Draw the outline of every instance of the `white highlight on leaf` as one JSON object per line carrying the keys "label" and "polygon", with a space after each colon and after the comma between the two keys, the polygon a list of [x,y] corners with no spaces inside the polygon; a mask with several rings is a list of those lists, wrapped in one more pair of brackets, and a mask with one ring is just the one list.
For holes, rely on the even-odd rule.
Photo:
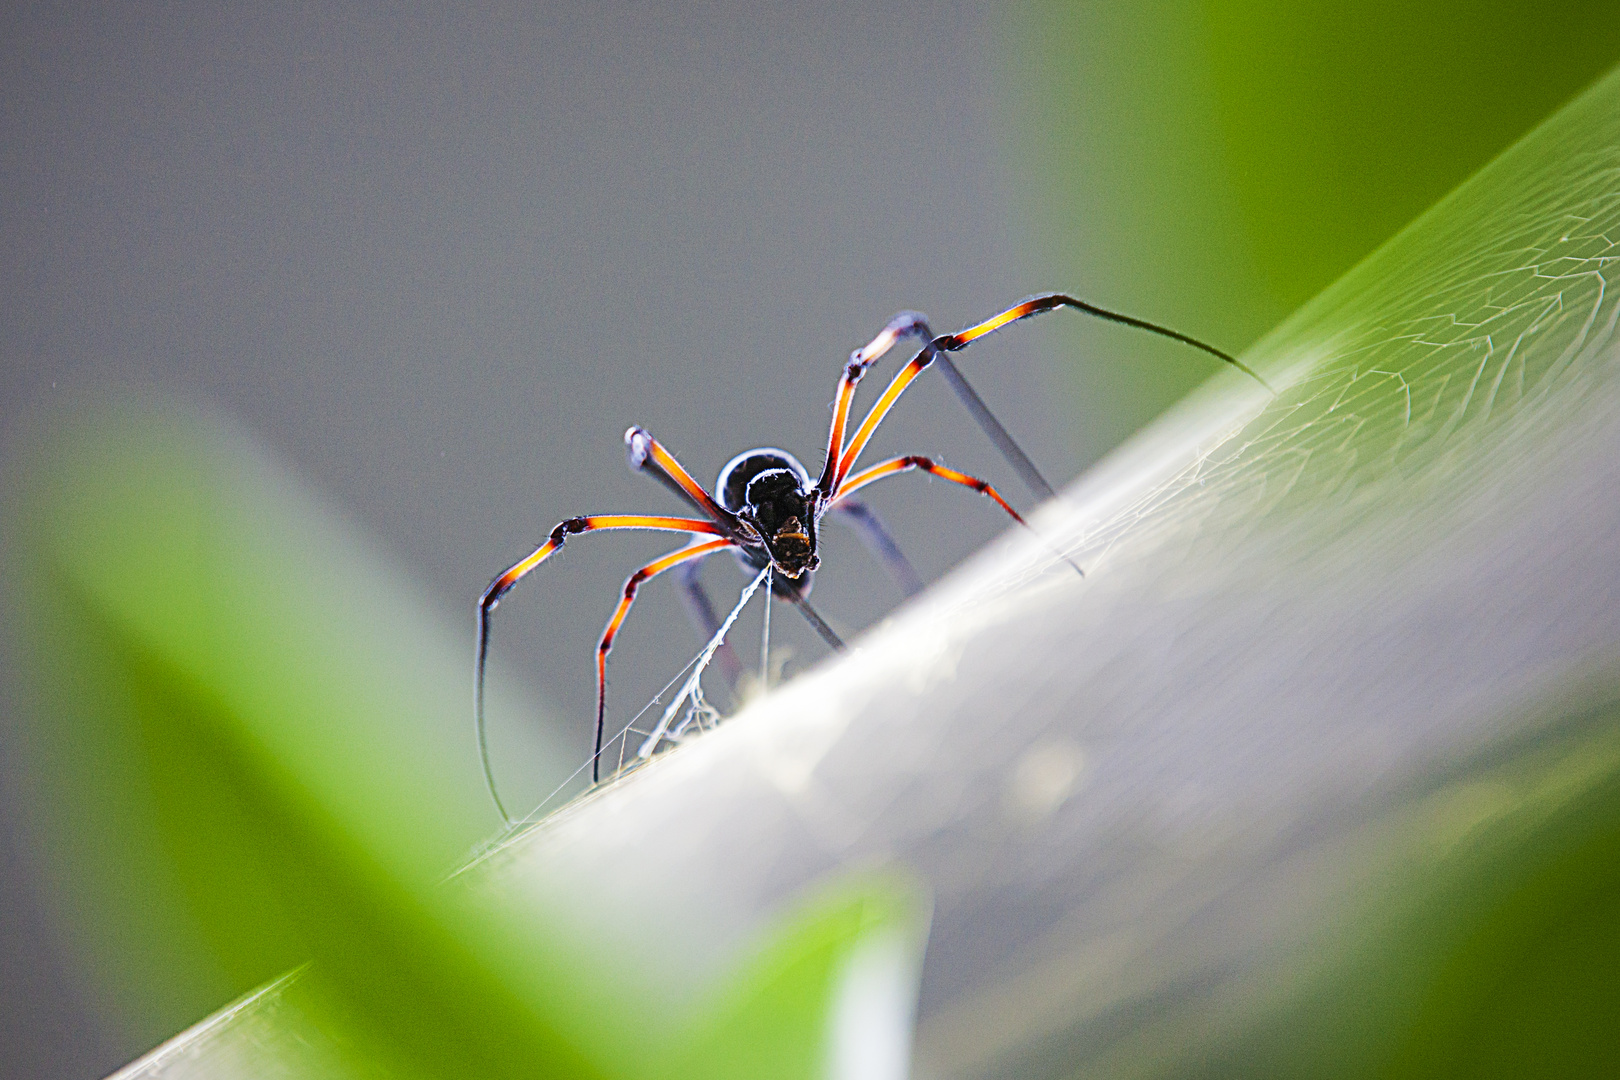
{"label": "white highlight on leaf", "polygon": [[1005,795],[1005,806],[1010,816],[1030,824],[1036,824],[1050,817],[1078,790],[1085,766],[1085,757],[1080,747],[1071,740],[1059,738],[1040,741],[1024,753],[1008,777]]}
{"label": "white highlight on leaf", "polygon": [[897,928],[867,933],[848,956],[835,991],[828,1032],[827,1077],[831,1080],[904,1080],[909,1075],[919,973],[920,951],[907,933]]}

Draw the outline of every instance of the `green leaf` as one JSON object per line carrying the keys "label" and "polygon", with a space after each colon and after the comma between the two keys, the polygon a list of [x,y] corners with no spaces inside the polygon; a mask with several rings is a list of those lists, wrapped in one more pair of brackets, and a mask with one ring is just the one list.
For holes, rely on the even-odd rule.
{"label": "green leaf", "polygon": [[[626,1003],[642,990],[633,972],[612,973],[589,936],[561,933],[545,919],[545,888],[469,885],[503,862],[497,853],[446,883],[493,818],[469,734],[467,640],[449,633],[337,510],[302,489],[262,448],[213,416],[171,405],[88,406],[52,424],[52,438],[28,475],[15,526],[25,624],[39,628],[35,673],[44,696],[38,755],[57,772],[57,836],[75,864],[79,922],[116,984],[141,987],[138,1005],[156,1015],[180,1013],[310,959],[309,971],[233,1008],[200,1039],[185,1039],[143,1066],[154,1073],[260,1058],[328,1076],[338,1061],[399,1074],[658,1075],[712,1074],[719,1059],[778,1075],[814,1074],[839,1029],[835,1012],[850,964],[862,956],[892,955],[909,1006],[924,919],[914,887],[888,877],[845,877],[834,891],[806,901],[705,982],[691,982],[681,1004],[646,1002],[647,1022],[625,1022]],[[303,1033],[267,1040],[266,1023]]]}
{"label": "green leaf", "polygon": [[[1023,254],[1048,278],[1098,301],[1185,329],[1232,350],[1249,343],[1346,272],[1404,225],[1604,73],[1620,54],[1620,7],[1602,0],[1553,0],[1536,4],[1472,0],[1141,0],[1127,5],[1022,0],[998,13],[999,47],[991,70],[1003,106],[996,126],[1013,166],[1008,172],[1028,224]],[[1074,411],[1086,421],[1071,437],[1096,455],[1113,446],[1206,377],[1199,358],[1134,342],[1128,336],[1070,326],[1062,331]]]}

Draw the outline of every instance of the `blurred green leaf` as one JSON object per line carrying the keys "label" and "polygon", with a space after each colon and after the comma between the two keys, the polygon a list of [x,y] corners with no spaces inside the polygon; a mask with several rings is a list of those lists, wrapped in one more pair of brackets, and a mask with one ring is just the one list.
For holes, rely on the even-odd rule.
{"label": "blurred green leaf", "polygon": [[[48,698],[37,735],[57,767],[58,836],[76,858],[76,888],[90,898],[78,919],[124,985],[144,988],[132,1006],[165,1011],[193,998],[199,978],[240,988],[315,957],[322,977],[343,988],[362,1026],[441,1072],[472,1062],[492,1076],[528,1057],[554,1061],[561,1073],[590,1074],[554,1028],[479,970],[437,883],[489,827],[491,816],[476,767],[466,753],[464,644],[449,636],[340,512],[304,491],[239,431],[192,410],[130,402],[58,418],[18,514],[25,568],[15,576],[37,637],[38,685]],[[149,896],[123,896],[129,882]]]}
{"label": "blurred green leaf", "polygon": [[[1042,278],[1235,349],[1258,338],[1620,59],[1620,7],[1602,0],[1400,2],[1301,0],[1153,0],[1125,5],[1026,0],[1006,12],[995,66],[1013,183],[1034,227],[1027,236]],[[1208,375],[1198,358],[1077,327],[1067,329],[1085,445],[1093,455],[1107,449]]]}
{"label": "blurred green leaf", "polygon": [[659,1076],[705,1078],[863,1076],[902,1078],[909,1056],[915,987],[928,925],[919,887],[906,881],[856,879],[824,891],[778,922],[681,1037],[679,1046],[662,1055],[651,1071]]}
{"label": "blurred green leaf", "polygon": [[1288,308],[1302,303],[1613,65],[1620,56],[1620,8],[1603,0],[1566,0],[1537,4],[1452,0],[1415,4],[1384,0],[1246,0],[1189,5],[1185,16],[1204,27],[1222,146],[1249,243],[1273,294]]}
{"label": "blurred green leaf", "polygon": [[[29,624],[47,630],[31,641],[43,709],[35,734],[39,757],[54,773],[63,853],[84,906],[76,916],[115,986],[141,988],[134,1009],[158,1017],[195,1015],[200,995],[219,997],[311,958],[313,971],[246,1008],[241,1023],[269,1008],[327,1035],[302,1041],[342,1047],[395,1073],[588,1076],[711,1073],[719,1059],[778,1075],[813,1074],[821,1060],[845,962],[867,942],[900,932],[914,960],[920,912],[909,885],[849,883],[795,914],[742,962],[737,985],[692,986],[693,1000],[663,1019],[625,1021],[636,988],[617,985],[593,943],[546,925],[543,896],[444,882],[493,821],[470,738],[468,640],[447,636],[411,590],[335,508],[308,494],[246,436],[207,414],[170,404],[90,405],[57,420],[33,461],[15,517],[15,580]],[[202,1048],[191,1042],[151,1066],[196,1065]],[[239,1053],[216,1029],[209,1052]]]}
{"label": "blurred green leaf", "polygon": [[[873,1076],[901,1077],[909,1054],[914,988],[928,919],[914,882],[871,877],[840,882],[786,913],[721,985],[703,994],[672,1041],[632,1061],[628,1075],[665,1078]],[[342,998],[303,966],[244,997],[130,1065],[116,1080],[183,1080],[190,1077],[273,1075],[292,1077],[355,1078],[417,1075],[411,1061],[379,1052]],[[602,1025],[635,1046],[635,1030],[649,1026],[634,1016],[602,1017]],[[550,1063],[532,1063],[536,1072],[553,1073]]]}

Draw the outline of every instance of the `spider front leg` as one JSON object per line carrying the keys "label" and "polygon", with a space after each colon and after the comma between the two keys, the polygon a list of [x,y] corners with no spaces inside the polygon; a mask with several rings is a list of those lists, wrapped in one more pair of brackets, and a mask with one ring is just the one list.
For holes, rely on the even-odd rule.
{"label": "spider front leg", "polygon": [[[726,536],[726,530],[715,522],[684,518],[635,515],[598,515],[567,519],[556,526],[545,541],[530,554],[495,578],[478,599],[474,697],[476,734],[487,785],[493,801],[507,825],[513,823],[498,795],[488,752],[484,714],[485,680],[490,638],[491,616],[505,595],[523,578],[561,549],[569,536],[598,530],[633,529],[693,533]],[[723,543],[712,541],[717,547],[732,544],[727,537]]]}
{"label": "spider front leg", "polygon": [[[915,311],[898,312],[871,342],[853,352],[842,376],[836,396],[826,464],[818,484],[821,490],[831,492],[851,466],[865,440],[859,433],[854,453],[846,457],[843,439],[856,385],[868,368],[897,344],[909,337],[920,338],[924,347],[903,372],[904,382],[897,376],[898,390],[891,384],[894,398],[925,367],[937,363],[944,378],[994,445],[1036,495],[1043,500],[1053,496],[1054,490],[946,353],[935,346],[935,337],[925,315]],[[870,419],[861,429],[867,438],[878,421]]]}
{"label": "spider front leg", "polygon": [[938,362],[948,378],[973,396],[962,398],[1000,450],[1031,487],[1046,496],[1053,491],[954,368],[946,354],[962,351],[974,342],[1010,324],[1059,308],[1071,308],[1091,317],[1145,331],[1194,347],[1245,373],[1274,394],[1275,390],[1257,373],[1230,354],[1189,335],[1143,319],[1110,310],[1065,294],[1052,293],[1033,296],[986,320],[953,334],[931,338],[891,382],[846,445],[844,437],[855,384],[869,365],[906,336],[923,336],[930,333],[926,320],[916,312],[902,312],[870,344],[854,354],[845,369],[836,399],[826,467],[817,486],[820,491],[835,497],[869,439],[901,393],[927,367]]}
{"label": "spider front leg", "polygon": [[947,353],[936,346],[936,337],[922,313],[908,311],[897,314],[879,335],[855,355],[864,357],[868,364],[906,336],[916,336],[923,342],[923,348],[969,413],[1032,492],[1043,501],[1056,495],[1054,490],[1013,437],[994,415],[982,398]]}
{"label": "spider front leg", "polygon": [[701,513],[707,514],[719,524],[727,535],[736,537],[743,531],[737,516],[719,504],[662,445],[644,428],[632,425],[625,434],[628,464],[633,471],[650,473],[656,480]]}
{"label": "spider front leg", "polygon": [[[847,469],[844,464],[846,430],[856,388],[868,369],[897,343],[911,336],[921,336],[926,342],[933,337],[925,316],[917,312],[905,311],[896,315],[871,342],[853,352],[841,375],[834,399],[827,451],[823,470],[816,484],[816,489],[831,494]],[[924,348],[931,359],[918,367],[916,357],[903,373],[908,383],[938,352]]]}
{"label": "spider front leg", "polygon": [[973,342],[1015,322],[1059,308],[1069,308],[1091,317],[1155,334],[1205,352],[1249,376],[1274,395],[1276,391],[1268,382],[1234,356],[1195,337],[1150,321],[1104,308],[1090,302],[1060,293],[1035,295],[982,322],[953,334],[934,339],[931,345],[945,352],[961,351]]}

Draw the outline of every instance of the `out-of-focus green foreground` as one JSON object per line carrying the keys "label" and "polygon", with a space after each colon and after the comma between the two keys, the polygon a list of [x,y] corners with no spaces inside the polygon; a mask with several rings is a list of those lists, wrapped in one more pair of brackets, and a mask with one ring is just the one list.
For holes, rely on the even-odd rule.
{"label": "out-of-focus green foreground", "polygon": [[[241,1009],[239,1025],[274,1010],[279,1035],[255,1034],[253,1053],[283,1053],[309,1074],[380,1067],[392,1075],[572,1076],[726,1074],[812,1075],[841,969],[863,943],[891,943],[897,928],[915,955],[926,912],[910,886],[891,875],[841,884],[786,915],[782,928],[723,985],[710,987],[662,1016],[626,1017],[627,995],[600,971],[599,949],[509,896],[474,895],[447,879],[491,830],[493,818],[470,739],[468,641],[441,626],[339,512],[296,484],[252,439],[214,416],[170,404],[124,401],[61,416],[26,468],[14,573],[41,698],[32,742],[53,790],[55,864],[68,870],[59,888],[109,984],[140,989],[121,1007],[159,1013],[210,985],[252,985],[313,958],[314,963]],[[254,1068],[231,1024],[213,1027],[203,1045]]]}
{"label": "out-of-focus green foreground", "polygon": [[[1028,244],[1049,276],[1091,297],[1231,345],[1254,341],[1608,69],[1620,55],[1620,10],[1604,0],[1567,0],[1531,5],[1503,0],[1217,0],[1139,0],[1125,5],[1024,0],[1006,11],[996,67],[1012,182],[1032,223]],[[1201,357],[1102,334],[1075,322],[1057,330],[1076,345],[1068,369],[1081,428],[1073,437],[1093,454],[1112,446],[1208,376]]]}
{"label": "out-of-focus green foreground", "polygon": [[[926,925],[929,884],[887,871],[823,881],[766,919],[768,929],[670,1002],[638,982],[633,952],[579,932],[541,896],[483,885],[479,865],[451,878],[482,828],[467,724],[467,645],[431,627],[333,509],[294,489],[244,440],[202,415],[127,402],[59,420],[21,467],[24,495],[8,506],[14,623],[30,645],[39,705],[29,742],[38,773],[49,778],[74,919],[130,997],[176,993],[213,963],[231,980],[266,979],[307,960],[310,967],[151,1066],[151,1073],[236,1061],[245,1076],[270,1055],[291,1075],[502,1076],[822,1075],[862,1043],[847,1034],[852,987],[905,985]],[[1232,486],[1257,527],[1287,514],[1295,524],[1267,535],[1333,548],[1309,527],[1313,504],[1400,530],[1425,530],[1425,510],[1384,481],[1466,476],[1486,490],[1503,462],[1530,459],[1560,432],[1561,416],[1542,408],[1541,387],[1586,379],[1596,392],[1620,376],[1613,345],[1615,307],[1600,287],[1620,214],[1620,75],[1612,75],[1285,325],[1251,354],[1283,392],[1255,418],[1250,397],[1232,396],[1234,426],[1256,433],[1222,468],[1266,483]],[[1267,1072],[1323,1071],[1322,1040],[1363,1032],[1335,1056],[1350,1073],[1516,1075],[1556,1058],[1572,1069],[1613,1069],[1620,985],[1620,759],[1607,698],[1592,705],[1579,758],[1549,744],[1475,790],[1475,804],[1437,807],[1460,823],[1444,859],[1410,862],[1363,924],[1315,933],[1356,943],[1357,962],[1313,977],[1308,997],[1266,1004],[1277,1022],[1258,1037],[1252,1012],[1231,1017]],[[1568,346],[1515,369],[1509,344],[1418,349],[1411,337],[1374,341],[1382,327],[1424,321],[1489,337],[1495,319],[1521,335],[1566,334]],[[1198,533],[1191,498],[1155,503],[1147,490],[1120,543],[1143,531]],[[1357,366],[1336,351],[1351,339],[1396,356],[1405,367]],[[1188,1070],[1147,1045],[1125,1071]],[[626,789],[608,788],[585,811],[611,815]],[[1539,289],[1561,264],[1572,272],[1566,288]],[[1276,543],[1267,557],[1288,565],[1296,554]],[[1324,903],[1320,919],[1342,918],[1346,908]],[[549,879],[561,894],[589,884]],[[1611,675],[1613,654],[1590,659]]]}

